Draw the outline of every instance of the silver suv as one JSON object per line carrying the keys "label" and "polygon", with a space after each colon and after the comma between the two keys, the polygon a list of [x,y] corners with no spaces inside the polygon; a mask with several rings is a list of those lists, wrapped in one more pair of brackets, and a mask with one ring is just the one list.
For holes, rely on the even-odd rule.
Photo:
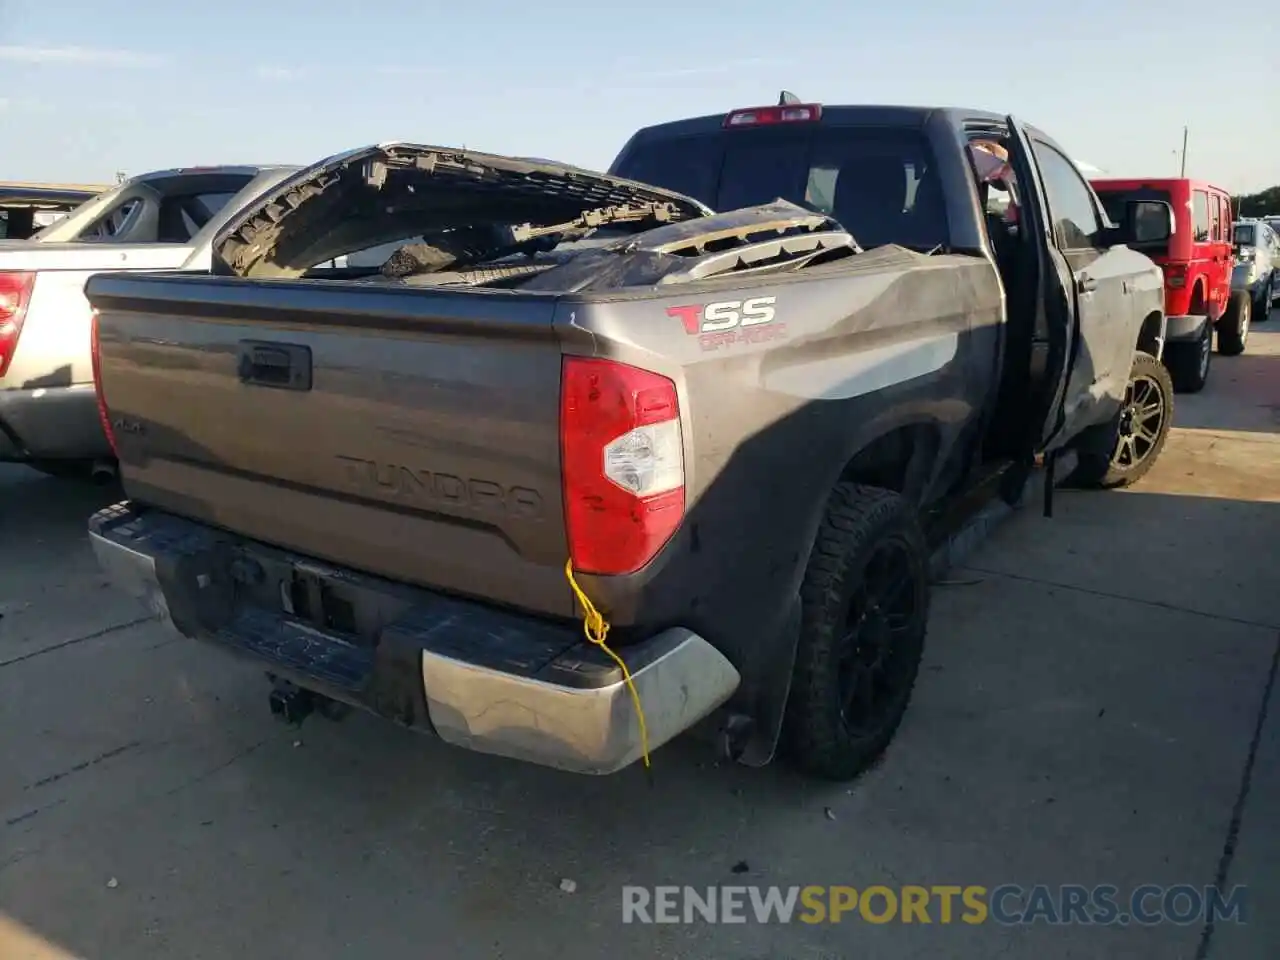
{"label": "silver suv", "polygon": [[1262,322],[1268,318],[1273,301],[1280,296],[1280,235],[1264,220],[1241,220],[1234,223],[1233,238],[1236,259],[1231,286],[1233,291],[1247,290],[1253,302],[1253,320]]}

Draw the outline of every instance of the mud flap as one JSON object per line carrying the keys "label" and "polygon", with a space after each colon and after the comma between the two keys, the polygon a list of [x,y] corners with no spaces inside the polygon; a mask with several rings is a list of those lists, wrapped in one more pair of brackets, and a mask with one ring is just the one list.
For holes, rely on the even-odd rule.
{"label": "mud flap", "polygon": [[747,766],[760,767],[767,765],[775,756],[780,738],[795,662],[801,625],[801,603],[798,593],[793,599],[777,642],[769,646],[774,652],[772,657],[758,665],[757,693],[754,702],[753,723],[738,761]]}
{"label": "mud flap", "polygon": [[1048,519],[1053,517],[1053,500],[1056,481],[1055,474],[1059,451],[1055,450],[1045,454],[1045,471],[1043,495],[1043,516]]}
{"label": "mud flap", "polygon": [[[1168,327],[1168,317],[1162,314],[1159,323],[1159,331],[1155,341],[1153,354],[1156,359],[1164,363],[1165,348],[1167,343]],[[1212,327],[1217,323],[1211,308],[1208,320],[1209,327]]]}

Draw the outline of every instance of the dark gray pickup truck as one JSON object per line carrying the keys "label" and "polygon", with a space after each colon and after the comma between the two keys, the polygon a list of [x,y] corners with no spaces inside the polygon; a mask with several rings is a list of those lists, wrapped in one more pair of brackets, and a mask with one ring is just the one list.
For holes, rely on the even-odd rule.
{"label": "dark gray pickup truck", "polygon": [[[907,708],[926,637],[929,545],[950,505],[997,485],[1016,493],[1034,458],[1075,448],[1079,483],[1112,487],[1136,480],[1160,452],[1172,414],[1172,387],[1160,363],[1162,275],[1133,245],[1172,220],[1167,205],[1134,204],[1123,225],[1110,224],[1087,183],[1049,137],[1010,118],[966,110],[808,105],[683,121],[636,134],[610,174],[448,148],[394,144],[353,151],[301,171],[229,224],[217,240],[212,276],[97,274],[89,282],[99,399],[130,499],[91,518],[91,537],[103,567],[184,633],[248,655],[273,677],[272,709],[290,719],[354,704],[459,745],[585,773],[609,773],[639,760],[646,745],[622,668],[585,635],[565,565],[611,626],[607,639],[634,677],[651,749],[696,725],[744,763],[766,763],[780,746],[801,769],[824,778],[852,778],[885,749]],[[969,146],[975,137],[1004,143],[1019,185],[1020,222],[997,259]],[[316,263],[404,239],[383,267],[308,276]]]}

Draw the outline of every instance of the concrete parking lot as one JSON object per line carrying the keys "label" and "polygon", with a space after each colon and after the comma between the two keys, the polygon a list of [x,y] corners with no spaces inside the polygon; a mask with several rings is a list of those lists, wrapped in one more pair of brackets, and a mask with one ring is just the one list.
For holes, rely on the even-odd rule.
{"label": "concrete parking lot", "polygon": [[[763,960],[902,958],[1276,958],[1280,946],[1280,695],[1272,694],[1280,633],[1280,332],[1258,327],[1245,357],[1217,358],[1206,393],[1179,399],[1174,436],[1155,472],[1131,493],[1059,493],[1053,520],[1024,508],[937,588],[925,667],[913,710],[883,764],[852,786],[806,784],[783,770],[715,765],[700,745],[680,742],[658,752],[651,789],[638,769],[607,779],[584,779],[462,752],[364,716],[335,725],[315,717],[298,732],[271,722],[259,671],[166,632],[102,581],[84,538],[84,519],[107,495],[10,467],[0,471],[0,958],[364,957]],[[1115,884],[1250,886],[1248,924],[1129,926],[869,923],[852,916],[838,925],[622,925],[622,885]]]}

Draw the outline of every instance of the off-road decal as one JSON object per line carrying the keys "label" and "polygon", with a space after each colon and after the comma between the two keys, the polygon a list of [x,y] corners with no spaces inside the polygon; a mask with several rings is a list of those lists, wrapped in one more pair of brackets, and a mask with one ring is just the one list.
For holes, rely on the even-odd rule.
{"label": "off-road decal", "polygon": [[703,304],[678,305],[667,308],[668,316],[679,319],[688,335],[698,336],[701,350],[714,350],[741,344],[764,342],[785,337],[786,325],[775,321],[775,296],[729,301],[720,301]]}

